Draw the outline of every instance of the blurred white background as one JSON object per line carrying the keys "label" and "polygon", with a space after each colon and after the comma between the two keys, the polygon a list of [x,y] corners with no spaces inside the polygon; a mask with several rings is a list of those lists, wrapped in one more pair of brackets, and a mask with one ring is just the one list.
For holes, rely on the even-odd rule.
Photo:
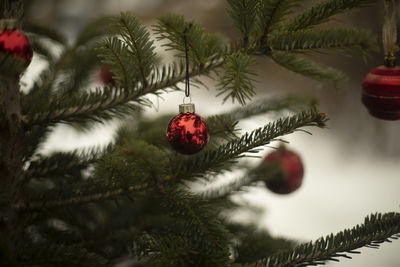
{"label": "blurred white background", "polygon": [[[305,168],[304,183],[299,190],[287,196],[276,195],[261,187],[252,189],[241,198],[264,208],[266,212],[258,218],[260,227],[266,227],[272,234],[304,241],[314,240],[321,236],[338,232],[362,222],[366,215],[377,212],[400,211],[400,121],[388,122],[377,120],[370,116],[362,105],[360,99],[362,81],[368,71],[381,63],[382,55],[376,54],[372,60],[366,64],[360,59],[341,56],[321,56],[320,60],[345,71],[349,76],[349,81],[338,91],[284,70],[266,59],[260,60],[260,76],[258,86],[259,96],[279,94],[285,92],[313,92],[320,98],[320,110],[329,115],[328,129],[311,128],[312,136],[299,132],[284,138],[290,142],[290,148],[301,155]],[[97,16],[107,14],[115,14],[121,11],[130,11],[148,23],[152,23],[155,17],[165,12],[184,13],[186,18],[199,20],[209,31],[221,31],[232,36],[233,32],[225,11],[226,5],[224,1],[155,0],[81,1],[75,0],[61,1],[41,0],[28,3],[29,16],[38,21],[52,21],[72,37],[80,27]],[[98,126],[89,134],[79,134],[64,126],[58,127],[43,148],[46,151],[63,150],[109,142],[113,135],[113,125]],[[396,241],[391,244],[383,244],[379,250],[369,249],[361,249],[362,255],[354,255],[353,260],[341,259],[340,263],[331,262],[326,266],[335,267],[377,267],[400,267],[400,241]],[[339,21],[335,25],[350,25],[368,28],[380,35],[381,13],[381,5],[377,4],[369,8],[354,11],[339,17]],[[193,98],[198,113],[204,116],[230,109],[232,104],[221,104],[222,99],[214,98],[216,94],[211,83],[209,91],[193,88]],[[164,113],[175,113],[182,100],[182,92],[162,96],[166,99],[160,101],[158,111],[149,108],[147,116],[154,117]],[[250,130],[261,126],[274,119],[274,117],[259,117],[241,123],[244,130]],[[24,79],[28,84],[40,66],[40,62],[34,61]],[[265,149],[264,155],[272,150]],[[309,5],[314,1],[305,1]]]}

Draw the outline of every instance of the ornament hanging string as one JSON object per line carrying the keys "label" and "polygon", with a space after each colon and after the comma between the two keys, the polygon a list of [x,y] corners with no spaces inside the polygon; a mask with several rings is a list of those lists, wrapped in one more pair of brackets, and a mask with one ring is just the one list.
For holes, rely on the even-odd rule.
{"label": "ornament hanging string", "polygon": [[190,97],[190,90],[189,73],[189,60],[188,53],[189,51],[187,43],[187,36],[186,34],[188,30],[189,30],[192,25],[193,24],[189,24],[189,26],[185,28],[183,38],[184,38],[185,50],[186,69],[185,84],[185,95],[186,97]]}
{"label": "ornament hanging string", "polygon": [[396,46],[397,38],[396,16],[397,0],[384,0],[384,20],[382,33],[383,47],[385,55],[385,66],[395,66],[395,61],[394,52],[397,52],[399,49],[397,45]]}
{"label": "ornament hanging string", "polygon": [[[167,128],[166,136],[173,149],[181,154],[188,155],[194,154],[202,150],[207,143],[210,137],[208,127],[204,119],[199,115],[195,113],[195,105],[191,102],[190,95],[189,54],[187,34],[193,24],[188,24],[183,33],[183,39],[184,43],[186,64],[185,87],[185,96],[183,99],[183,104],[179,104],[179,114],[172,118]],[[185,103],[185,98],[190,98],[190,103]]]}

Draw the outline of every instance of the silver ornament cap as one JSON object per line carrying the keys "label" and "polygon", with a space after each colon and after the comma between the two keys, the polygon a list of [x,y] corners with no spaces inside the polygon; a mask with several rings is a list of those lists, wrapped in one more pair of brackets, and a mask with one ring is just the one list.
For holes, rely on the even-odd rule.
{"label": "silver ornament cap", "polygon": [[195,113],[195,105],[192,103],[188,103],[190,104],[180,104],[179,107],[179,112],[182,113]]}

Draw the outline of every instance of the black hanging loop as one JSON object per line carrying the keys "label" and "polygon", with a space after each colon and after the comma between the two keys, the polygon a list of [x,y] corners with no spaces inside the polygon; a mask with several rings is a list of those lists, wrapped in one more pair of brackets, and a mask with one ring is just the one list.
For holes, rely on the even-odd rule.
{"label": "black hanging loop", "polygon": [[190,97],[190,90],[189,73],[189,60],[188,53],[189,51],[187,43],[187,38],[186,34],[189,29],[192,25],[190,23],[189,26],[185,28],[183,38],[184,38],[185,50],[186,68],[185,86],[185,95],[186,97]]}

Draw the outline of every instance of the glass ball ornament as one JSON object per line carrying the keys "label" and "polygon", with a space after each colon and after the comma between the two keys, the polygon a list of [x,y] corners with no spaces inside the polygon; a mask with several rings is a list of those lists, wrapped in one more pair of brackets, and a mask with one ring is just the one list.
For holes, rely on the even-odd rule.
{"label": "glass ball ornament", "polygon": [[194,154],[198,152],[203,149],[208,142],[210,137],[208,127],[204,119],[199,115],[194,112],[194,104],[181,104],[180,107],[180,113],[171,119],[168,125],[166,135],[169,142],[174,150],[182,154],[189,155]]}
{"label": "glass ball ornament", "polygon": [[110,85],[115,86],[115,81],[113,77],[113,73],[111,71],[111,65],[107,64],[103,64],[100,69],[100,71],[99,76],[101,81],[106,85]]}
{"label": "glass ball ornament", "polygon": [[386,120],[400,120],[400,66],[379,66],[370,71],[362,83],[362,102],[366,107],[371,115],[376,118]]}
{"label": "glass ball ornament", "polygon": [[301,159],[298,154],[294,152],[287,149],[283,145],[276,150],[268,154],[263,160],[262,164],[267,165],[279,165],[281,171],[276,175],[265,180],[266,187],[273,192],[279,194],[287,194],[291,193],[296,190],[301,186],[303,180],[304,170],[303,165]]}
{"label": "glass ball ornament", "polygon": [[32,59],[33,54],[33,50],[30,42],[26,35],[22,32],[17,29],[7,29],[0,31],[0,51],[4,53],[10,53],[19,60],[25,62],[25,65],[28,66]]}

